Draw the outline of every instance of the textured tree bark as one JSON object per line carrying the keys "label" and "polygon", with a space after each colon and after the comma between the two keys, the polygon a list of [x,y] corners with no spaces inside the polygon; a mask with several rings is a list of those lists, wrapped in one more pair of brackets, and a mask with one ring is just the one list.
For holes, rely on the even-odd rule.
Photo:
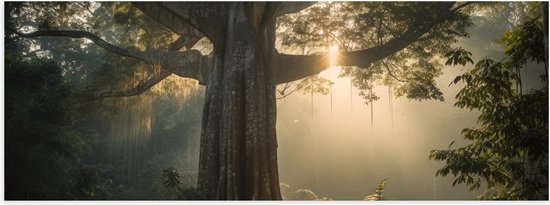
{"label": "textured tree bark", "polygon": [[541,2],[542,6],[543,24],[544,40],[545,56],[545,75],[548,80],[548,64],[549,66],[548,57],[549,53],[548,46],[548,8],[548,2]]}
{"label": "textured tree bark", "polygon": [[208,79],[202,125],[198,183],[198,188],[210,194],[212,199],[264,199],[277,200],[281,199],[279,187],[277,160],[277,145],[275,125],[276,119],[275,76],[273,62],[274,50],[274,20],[269,21],[264,30],[258,26],[262,23],[256,20],[267,7],[243,3],[230,3],[225,28],[223,44],[214,45],[214,63]]}

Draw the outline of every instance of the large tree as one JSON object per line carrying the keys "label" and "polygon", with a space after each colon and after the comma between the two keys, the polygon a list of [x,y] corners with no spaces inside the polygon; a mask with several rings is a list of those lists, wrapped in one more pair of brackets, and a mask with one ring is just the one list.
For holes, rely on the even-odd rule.
{"label": "large tree", "polygon": [[[166,2],[150,3],[133,3],[138,9],[179,36],[167,49],[152,49],[140,50],[115,45],[108,42],[99,35],[88,30],[66,30],[45,26],[30,32],[24,32],[19,28],[10,28],[7,42],[13,37],[27,37],[52,36],[88,39],[106,50],[127,57],[138,59],[151,65],[157,70],[150,78],[131,89],[117,92],[100,92],[93,98],[99,98],[136,95],[146,90],[172,74],[197,80],[206,87],[202,124],[198,187],[216,199],[280,199],[277,159],[276,118],[276,86],[316,74],[330,67],[328,52],[316,55],[299,55],[283,54],[276,49],[277,17],[301,11],[315,3],[309,2],[254,2],[208,3],[188,2],[184,3]],[[420,41],[440,42],[426,45],[449,45],[449,39],[463,35],[460,31],[466,24],[467,15],[461,10],[471,4],[450,2],[432,3],[415,3],[393,2],[394,7],[384,7],[384,4],[363,8],[349,13],[362,17],[362,21],[350,22],[356,25],[364,25],[354,36],[360,40],[375,37],[376,44],[359,44],[339,53],[333,65],[357,67],[358,75],[368,76],[371,70],[379,70],[381,59],[401,59],[404,67],[430,67],[430,61],[424,60],[435,55],[426,55],[445,51],[439,47],[424,48],[421,44],[413,44]],[[423,80],[433,82],[434,75],[413,75],[407,82],[415,88],[411,92],[423,92],[428,96],[434,93],[433,83],[422,84]],[[207,55],[190,48],[205,36],[213,45],[213,51]],[[335,29],[344,28],[350,24],[336,24]],[[379,20],[373,25],[369,18]],[[385,20],[397,22],[386,25]],[[414,59],[409,63],[405,63],[407,59]]]}

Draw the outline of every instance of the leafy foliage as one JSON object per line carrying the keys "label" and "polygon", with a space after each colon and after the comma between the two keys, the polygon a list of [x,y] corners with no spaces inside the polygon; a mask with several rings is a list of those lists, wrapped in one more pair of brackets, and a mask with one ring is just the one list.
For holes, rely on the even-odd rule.
{"label": "leafy foliage", "polygon": [[[46,27],[50,29],[80,29],[90,31],[111,43],[125,47],[137,49],[167,49],[175,36],[127,2],[123,3],[64,2],[60,3],[13,2],[6,5],[6,112],[6,199],[164,199],[170,191],[163,188],[160,170],[173,166],[181,170],[193,169],[194,165],[181,162],[191,158],[181,154],[190,150],[196,143],[188,139],[199,134],[201,98],[196,88],[197,82],[170,77],[151,89],[145,94],[155,96],[158,100],[153,101],[155,114],[152,126],[154,154],[145,160],[148,167],[136,172],[137,177],[130,183],[124,181],[125,165],[119,160],[114,160],[109,149],[116,142],[108,135],[109,119],[103,118],[107,113],[119,113],[126,99],[114,99],[98,101],[89,101],[87,96],[97,93],[128,89],[158,71],[151,66],[132,59],[121,57],[105,51],[94,44],[84,40],[49,37],[40,37],[32,39],[17,38],[12,29],[20,28],[22,33]],[[194,175],[185,172],[184,186],[192,184]],[[128,99],[130,104],[140,102],[138,98]]]}
{"label": "leafy foliage", "polygon": [[63,79],[60,68],[51,62],[20,62],[6,57],[6,88],[5,121],[7,126],[5,131],[6,177],[6,195],[6,199],[26,199],[30,197],[37,199],[58,199],[67,197],[65,191],[70,185],[67,179],[71,178],[71,171],[77,167],[77,163],[82,154],[89,152],[87,141],[83,136],[94,137],[93,133],[88,133],[84,128],[74,125],[77,121],[76,117],[81,109],[86,109],[74,98],[71,88]]}
{"label": "leafy foliage", "polygon": [[[481,178],[485,180],[487,193],[480,197],[485,198],[492,197],[496,199],[547,199],[548,147],[547,139],[548,129],[547,102],[548,96],[546,90],[540,90],[526,95],[509,103],[494,106],[486,104],[481,108],[485,110],[479,118],[481,127],[475,129],[467,128],[461,132],[467,140],[472,141],[468,146],[446,150],[432,150],[430,158],[439,161],[445,161],[446,165],[435,174],[445,176],[452,173],[456,178],[452,185],[463,183],[470,186],[471,190],[478,189],[482,184]],[[495,193],[490,193],[493,188]]]}
{"label": "leafy foliage", "polygon": [[164,185],[169,188],[177,188],[179,185],[180,187],[181,182],[179,174],[173,169],[164,169],[163,172]]}
{"label": "leafy foliage", "polygon": [[174,194],[174,198],[173,199],[196,200],[203,199],[207,199],[206,194],[193,188],[187,188],[183,187],[181,180],[181,176],[173,169],[165,169],[161,172],[163,172],[163,179],[165,187],[166,187],[173,190]]}
{"label": "leafy foliage", "polygon": [[[341,50],[346,51],[358,50],[381,45],[403,34],[408,31],[422,28],[424,24],[432,22],[441,17],[436,15],[446,6],[440,3],[426,2],[336,2],[334,3],[321,3],[305,10],[298,14],[287,15],[278,19],[279,25],[277,36],[283,48],[289,51],[296,49],[309,52],[326,52],[329,44],[337,44]],[[471,23],[466,13],[460,11],[448,12],[447,20],[436,25],[416,41],[404,49],[378,62],[373,63],[369,68],[344,67],[341,77],[348,76],[352,77],[353,83],[360,91],[360,95],[368,102],[378,99],[377,95],[371,91],[375,84],[391,85],[396,95],[418,100],[426,100],[430,99],[443,100],[443,95],[433,79],[441,74],[442,67],[436,58],[452,51],[450,45],[455,42],[457,37],[465,37],[469,35],[464,31]]]}
{"label": "leafy foliage", "polygon": [[376,189],[375,189],[373,194],[365,196],[364,199],[364,200],[373,201],[377,201],[384,200],[386,199],[382,197],[387,179],[382,179],[384,180],[381,180]]}
{"label": "leafy foliage", "polygon": [[515,30],[506,32],[502,40],[506,46],[505,49],[505,53],[511,58],[509,62],[513,62],[515,66],[519,66],[525,64],[529,61],[532,61],[538,63],[544,63],[545,59],[543,54],[545,53],[544,46],[540,46],[541,42],[544,42],[544,34],[542,18],[537,19],[532,19],[522,24],[517,28]]}
{"label": "leafy foliage", "polygon": [[73,186],[71,188],[70,198],[79,199],[111,199],[113,194],[119,190],[116,190],[112,180],[105,177],[105,175],[102,170],[92,165],[85,165],[75,171]]}
{"label": "leafy foliage", "polygon": [[472,59],[469,57],[473,54],[470,52],[465,50],[460,47],[459,47],[449,52],[446,55],[445,53],[445,58],[447,58],[448,59],[445,64],[446,66],[453,65],[460,65],[464,66],[468,63],[474,64],[472,63],[474,63]]}
{"label": "leafy foliage", "polygon": [[329,80],[318,76],[313,76],[305,79],[300,83],[298,84],[296,89],[302,91],[303,94],[312,93],[310,92],[320,93],[324,95],[328,94],[329,90],[325,85],[331,85],[334,83]]}
{"label": "leafy foliage", "polygon": [[[548,199],[548,86],[522,94],[521,88],[514,89],[514,85],[520,84],[519,72],[517,68],[525,65],[530,60],[537,62],[543,62],[544,56],[544,45],[542,39],[542,27],[534,24],[538,19],[533,19],[506,33],[504,39],[507,57],[502,62],[496,62],[488,57],[476,63],[474,69],[456,78],[453,82],[465,82],[465,87],[456,95],[457,101],[454,106],[480,111],[477,127],[464,129],[461,134],[470,142],[466,146],[444,150],[432,150],[429,158],[438,161],[445,161],[445,165],[435,173],[444,176],[451,174],[455,177],[453,185],[465,183],[471,190],[478,189],[484,184],[486,185],[485,193],[479,197],[483,199]],[[448,56],[450,64],[461,64],[470,60],[463,60],[471,54],[459,49],[453,54]]]}

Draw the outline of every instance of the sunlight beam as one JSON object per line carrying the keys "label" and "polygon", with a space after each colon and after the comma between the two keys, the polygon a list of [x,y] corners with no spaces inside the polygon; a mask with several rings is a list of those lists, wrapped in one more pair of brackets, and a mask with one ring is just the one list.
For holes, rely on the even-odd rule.
{"label": "sunlight beam", "polygon": [[330,63],[329,61],[330,68],[329,66],[329,70],[332,66],[333,68],[336,64],[336,58],[338,55],[339,51],[338,51],[339,49],[337,45],[336,44],[332,44],[329,49]]}
{"label": "sunlight beam", "polygon": [[320,73],[319,72],[319,76],[325,78],[334,82],[338,77],[340,73],[340,69],[341,70],[339,66],[336,66],[336,61],[339,53],[339,49],[337,45],[336,44],[332,44],[329,48],[329,67],[325,70]]}

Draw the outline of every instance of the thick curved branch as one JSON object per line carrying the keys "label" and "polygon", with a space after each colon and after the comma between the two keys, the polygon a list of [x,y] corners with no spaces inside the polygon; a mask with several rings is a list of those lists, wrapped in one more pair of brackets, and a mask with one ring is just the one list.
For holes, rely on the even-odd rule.
{"label": "thick curved branch", "polygon": [[181,35],[176,41],[172,42],[169,46],[169,51],[178,51],[181,49],[185,47],[187,49],[191,49],[202,37],[191,35]]}
{"label": "thick curved branch", "polygon": [[365,68],[370,66],[371,63],[375,62],[395,53],[405,48],[419,38],[425,33],[430,30],[432,26],[423,29],[405,32],[402,36],[393,39],[382,45],[362,50],[353,51],[347,52],[341,52],[337,58],[335,64],[341,66],[356,66]]}
{"label": "thick curved branch", "polygon": [[[443,14],[439,17],[430,22],[426,22],[420,21],[414,24],[400,36],[396,37],[381,45],[361,50],[346,52],[340,52],[335,58],[335,62],[331,62],[337,66],[355,66],[367,69],[373,63],[383,59],[405,48],[409,45],[416,41],[426,33],[430,31],[434,27],[440,23],[446,21],[450,14],[449,10],[455,3],[446,3],[442,5]],[[321,72],[329,67],[328,55],[322,56],[289,55],[279,54],[278,59],[279,63],[277,71],[277,84],[289,82]]]}
{"label": "thick curved branch", "polygon": [[329,66],[329,55],[296,55],[278,54],[276,57],[276,62],[278,63],[276,73],[277,77],[276,84],[288,83],[311,75],[320,73],[321,71],[326,70]]}
{"label": "thick curved branch", "polygon": [[192,78],[198,80],[200,85],[206,85],[208,77],[209,69],[213,64],[212,59],[212,55],[202,55],[200,51],[196,50],[190,50],[183,52],[173,52],[167,53],[162,56],[161,64],[161,68],[174,74],[182,77]]}
{"label": "thick curved branch", "polygon": [[208,69],[211,64],[211,56],[204,56],[199,52],[201,51],[193,50],[182,52],[169,52],[157,54],[161,68],[160,73],[156,74],[149,79],[128,90],[116,92],[111,92],[103,93],[94,98],[95,99],[118,97],[126,97],[138,95],[144,92],[170,75],[173,74],[177,75],[181,77],[192,78],[198,80],[200,84],[204,85],[208,76]]}
{"label": "thick curved branch", "polygon": [[[399,37],[393,39],[382,45],[362,50],[346,52],[340,52],[335,58],[336,62],[332,62],[338,66],[355,66],[363,68],[368,68],[373,63],[397,52],[403,49],[416,40],[429,30],[432,26],[417,30],[409,30]],[[289,82],[321,72],[329,67],[329,59],[328,55],[322,56],[292,55],[279,54],[279,64],[277,72],[277,84]]]}
{"label": "thick curved branch", "polygon": [[124,56],[146,61],[151,63],[151,59],[143,52],[135,50],[123,48],[109,43],[92,33],[91,32],[74,30],[40,30],[33,32],[29,33],[25,33],[15,32],[18,36],[27,38],[31,38],[43,36],[59,37],[78,38],[85,38],[90,40],[99,46],[111,52]]}
{"label": "thick curved branch", "polygon": [[138,95],[146,91],[150,88],[158,83],[170,75],[171,75],[171,73],[167,71],[161,71],[160,73],[155,75],[149,79],[143,82],[142,82],[135,87],[131,89],[123,91],[113,92],[109,92],[103,93],[95,97],[95,99],[109,98],[116,97],[128,97]]}
{"label": "thick curved branch", "polygon": [[378,61],[401,50],[416,41],[431,30],[435,26],[447,20],[454,12],[448,11],[455,3],[442,3],[442,13],[439,17],[435,18],[431,21],[427,22],[420,20],[414,23],[401,35],[390,40],[382,45],[362,50],[340,53],[340,56],[336,58],[335,65],[346,66],[356,66],[365,68],[370,66],[371,63]]}
{"label": "thick curved branch", "polygon": [[201,2],[187,2],[183,3],[165,2],[137,2],[132,4],[149,16],[173,31],[180,34],[185,33],[184,31],[190,28],[194,28],[201,32],[205,36],[209,38],[213,42],[219,38],[224,29],[223,22],[227,9],[225,3]]}

